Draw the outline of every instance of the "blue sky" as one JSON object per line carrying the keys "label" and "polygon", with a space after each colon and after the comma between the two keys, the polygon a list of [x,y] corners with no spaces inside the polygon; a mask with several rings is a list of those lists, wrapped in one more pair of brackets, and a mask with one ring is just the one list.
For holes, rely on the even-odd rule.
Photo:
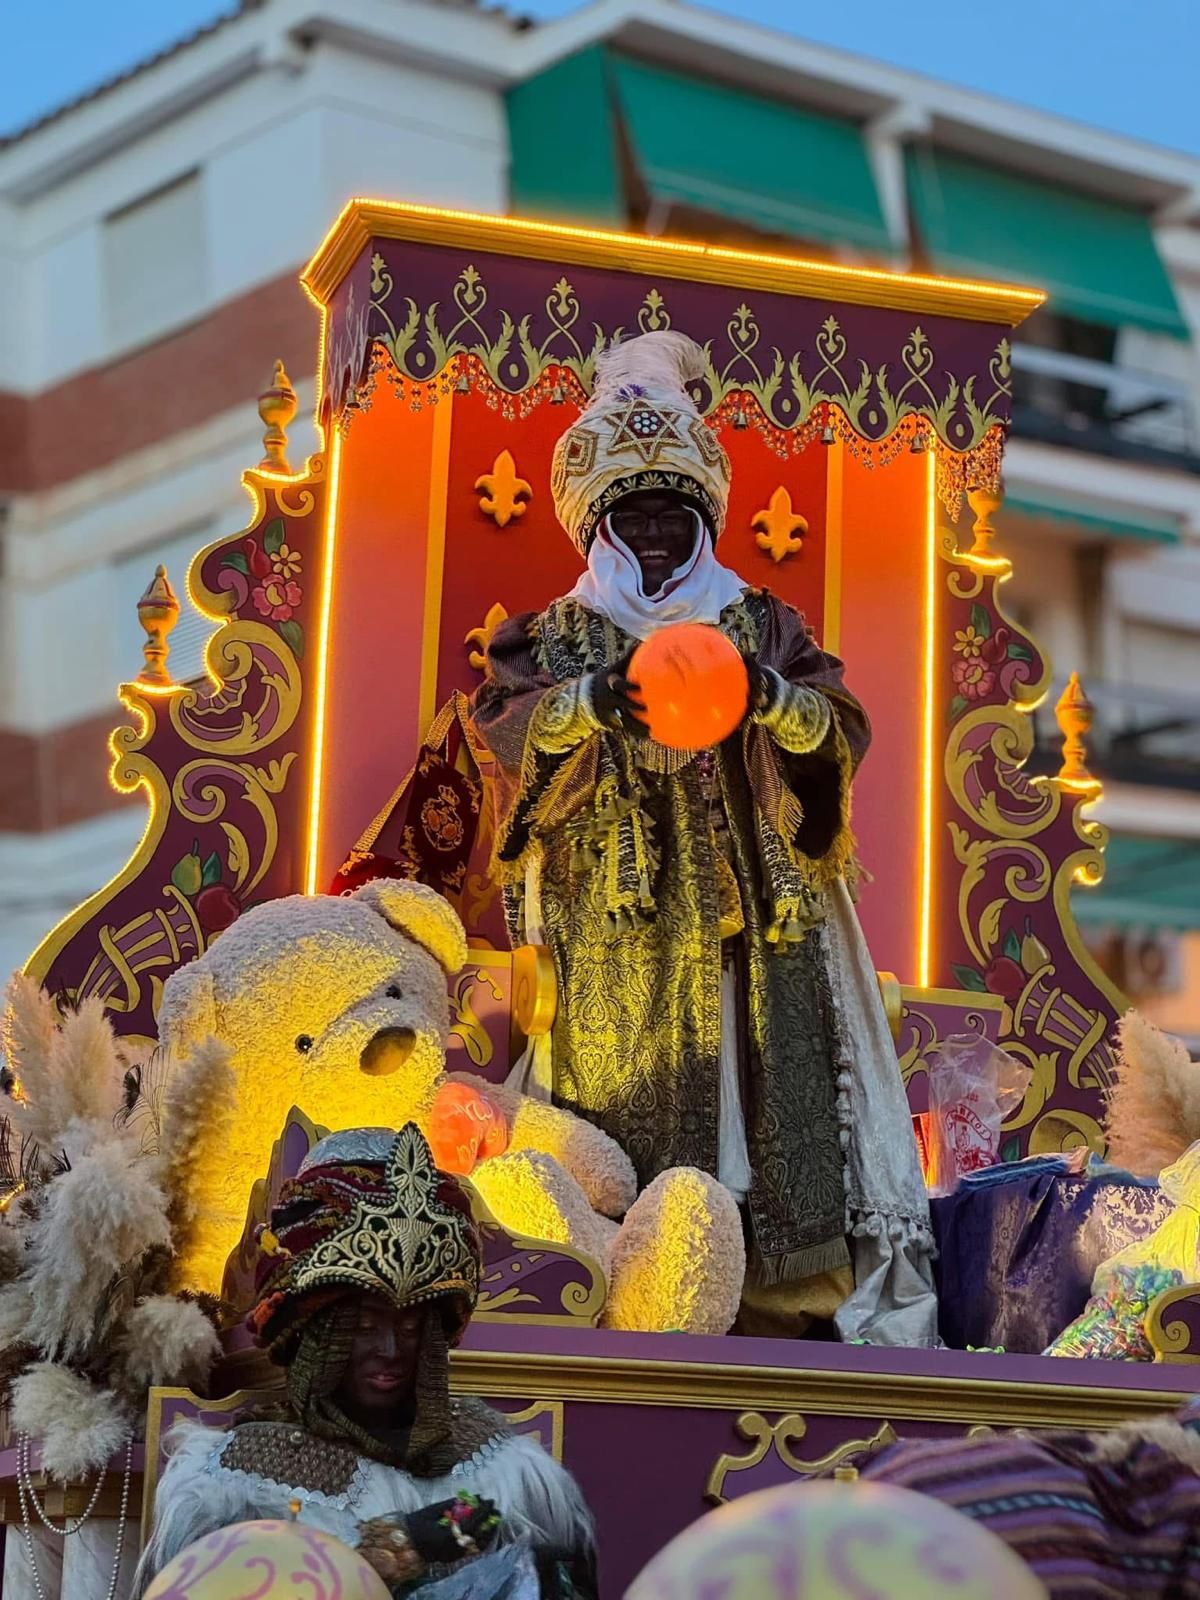
{"label": "blue sky", "polygon": [[[1200,112],[1197,108],[1196,63],[1200,56],[1200,0],[992,0],[839,0],[835,4],[779,0],[732,0],[715,8],[750,20],[1153,142],[1200,154]],[[10,131],[130,66],[230,8],[217,0],[48,0],[40,6],[10,0],[0,4],[6,46],[0,54],[0,133]],[[577,0],[527,0],[510,8],[542,19],[576,9]]]}

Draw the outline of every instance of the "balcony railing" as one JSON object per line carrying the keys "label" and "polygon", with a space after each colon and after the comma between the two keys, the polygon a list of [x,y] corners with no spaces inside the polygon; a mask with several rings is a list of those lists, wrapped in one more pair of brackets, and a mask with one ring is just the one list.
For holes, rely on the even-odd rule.
{"label": "balcony railing", "polygon": [[1200,472],[1200,435],[1195,397],[1190,386],[1183,380],[1019,342],[1013,349],[1014,431],[1019,435],[1135,459],[1154,460]]}
{"label": "balcony railing", "polygon": [[[1121,782],[1200,791],[1200,693],[1185,690],[1169,691],[1088,680],[1086,688],[1095,709],[1095,722],[1088,736],[1089,765],[1098,776]],[[1053,709],[1065,684],[1056,683],[1033,716],[1036,747],[1028,768],[1033,773],[1055,773],[1061,764],[1061,739]]]}

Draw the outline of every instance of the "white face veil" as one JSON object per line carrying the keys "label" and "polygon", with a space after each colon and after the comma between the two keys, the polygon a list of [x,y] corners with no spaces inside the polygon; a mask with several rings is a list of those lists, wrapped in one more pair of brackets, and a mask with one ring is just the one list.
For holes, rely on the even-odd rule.
{"label": "white face veil", "polygon": [[683,622],[718,623],[722,611],[738,599],[746,586],[740,577],[717,560],[711,535],[698,511],[692,508],[695,536],[691,553],[654,594],[644,593],[640,564],[630,548],[614,533],[609,515],[600,522],[588,551],[586,570],[568,597],[605,616],[631,637],[644,639],[664,625]]}

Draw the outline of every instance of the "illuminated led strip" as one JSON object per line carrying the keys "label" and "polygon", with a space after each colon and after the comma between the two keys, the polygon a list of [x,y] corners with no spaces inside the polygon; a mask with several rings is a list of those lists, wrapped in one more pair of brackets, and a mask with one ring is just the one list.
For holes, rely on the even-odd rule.
{"label": "illuminated led strip", "polygon": [[312,297],[324,306],[371,238],[386,237],[552,259],[595,261],[624,270],[665,272],[670,275],[881,305],[1018,324],[1046,299],[1042,291],[977,280],[902,273],[773,253],[761,253],[687,240],[658,237],[356,197],[345,205],[302,274],[302,282]]}
{"label": "illuminated led strip", "polygon": [[312,763],[308,818],[307,857],[303,891],[310,895],[320,892],[319,879],[329,655],[332,602],[334,577],[342,438],[337,428],[330,429],[331,446],[329,456],[321,596],[318,620],[312,744]]}
{"label": "illuminated led strip", "polygon": [[924,646],[922,698],[921,805],[917,986],[930,988],[932,973],[934,842],[934,827],[936,792],[935,747],[936,709],[935,705],[937,520],[936,473],[936,449],[926,451],[926,471],[927,475],[924,540]]}

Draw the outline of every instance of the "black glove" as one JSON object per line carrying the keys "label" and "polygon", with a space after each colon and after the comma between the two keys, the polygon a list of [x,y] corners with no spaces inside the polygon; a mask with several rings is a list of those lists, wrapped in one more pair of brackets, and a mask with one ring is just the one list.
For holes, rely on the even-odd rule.
{"label": "black glove", "polygon": [[409,1539],[422,1558],[430,1565],[453,1564],[466,1556],[479,1554],[488,1548],[495,1539],[500,1519],[493,1501],[472,1495],[463,1494],[405,1515],[404,1523]]}
{"label": "black glove", "polygon": [[631,649],[620,661],[593,674],[590,687],[593,713],[603,727],[640,739],[649,737],[649,727],[644,718],[645,704],[638,698],[639,686],[627,677],[633,652]]}

